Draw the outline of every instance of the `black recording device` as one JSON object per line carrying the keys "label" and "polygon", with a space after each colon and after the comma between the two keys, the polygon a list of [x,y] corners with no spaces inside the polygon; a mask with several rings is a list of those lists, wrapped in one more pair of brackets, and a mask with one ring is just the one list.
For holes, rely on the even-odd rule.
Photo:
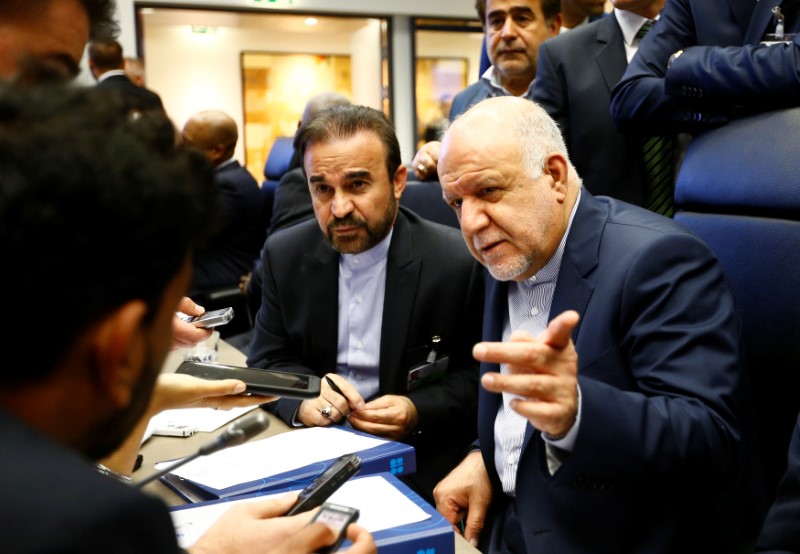
{"label": "black recording device", "polygon": [[313,375],[266,369],[258,369],[190,361],[186,361],[177,369],[175,373],[189,374],[200,378],[213,380],[230,379],[237,379],[243,381],[246,385],[246,392],[256,395],[303,399],[319,397],[320,391],[320,377]]}
{"label": "black recording device", "polygon": [[335,552],[340,548],[346,537],[346,531],[348,526],[358,520],[360,514],[358,509],[331,503],[324,503],[310,523],[321,522],[328,526],[336,535],[337,539],[332,545],[318,550],[318,554],[326,554]]}
{"label": "black recording device", "polygon": [[217,326],[226,324],[232,320],[234,315],[234,311],[231,307],[222,309],[206,312],[198,316],[191,316],[178,311],[177,315],[179,318],[195,326],[205,328],[212,328]]}
{"label": "black recording device", "polygon": [[357,473],[361,465],[361,458],[355,454],[346,454],[339,458],[301,491],[296,502],[286,515],[294,515],[318,507],[350,478]]}

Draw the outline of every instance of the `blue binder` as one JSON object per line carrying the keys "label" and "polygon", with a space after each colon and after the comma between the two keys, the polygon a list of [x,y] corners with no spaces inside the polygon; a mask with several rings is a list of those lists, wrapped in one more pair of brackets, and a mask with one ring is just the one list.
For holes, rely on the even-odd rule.
{"label": "blue binder", "polygon": [[[171,474],[161,477],[161,481],[185,500],[190,503],[235,497],[254,493],[261,494],[270,493],[282,488],[289,487],[293,489],[303,488],[337,459],[333,458],[279,474],[235,485],[222,489],[218,489]],[[415,447],[395,441],[389,441],[376,447],[357,452],[362,461],[358,476],[387,472],[399,476],[410,475],[416,471]],[[353,429],[338,428],[345,431],[368,437],[372,436]]]}
{"label": "blue binder", "polygon": [[[375,532],[373,536],[377,545],[379,554],[455,554],[455,539],[452,525],[434,507],[429,504],[391,473],[386,472],[379,474],[431,517],[422,521]],[[178,511],[221,502],[234,501],[253,497],[262,496],[264,492],[257,493],[202,502],[196,504],[179,506],[170,508],[171,511]],[[269,494],[287,492],[301,488],[296,486],[290,486],[269,491]],[[347,540],[341,548],[345,549],[349,544]],[[368,475],[359,475],[353,479],[363,478]]]}

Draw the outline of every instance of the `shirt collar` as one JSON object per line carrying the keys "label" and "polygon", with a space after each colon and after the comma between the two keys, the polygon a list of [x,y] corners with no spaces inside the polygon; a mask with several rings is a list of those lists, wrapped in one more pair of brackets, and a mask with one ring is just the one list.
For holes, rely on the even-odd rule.
{"label": "shirt collar", "polygon": [[109,78],[116,76],[125,76],[125,71],[120,69],[118,70],[111,70],[104,73],[97,79],[99,83],[100,82],[104,81]]}
{"label": "shirt collar", "polygon": [[[493,66],[490,66],[481,77],[481,80],[485,82],[490,88],[492,92],[492,96],[514,96],[502,86],[497,78]],[[531,82],[528,88],[524,94],[520,96],[522,98],[532,100],[532,90],[535,79],[531,81]]]}
{"label": "shirt collar", "polygon": [[622,32],[625,44],[632,47],[636,35],[642,26],[648,19],[640,15],[627,11],[614,8],[614,14]]}
{"label": "shirt collar", "polygon": [[221,170],[223,168],[236,162],[235,157],[232,157],[227,160],[222,162],[214,168],[214,171],[217,172]]}
{"label": "shirt collar", "polygon": [[363,252],[355,254],[342,254],[341,257],[344,264],[349,270],[357,269],[362,270],[370,267],[387,258],[393,230],[393,227],[384,239],[371,248]]}

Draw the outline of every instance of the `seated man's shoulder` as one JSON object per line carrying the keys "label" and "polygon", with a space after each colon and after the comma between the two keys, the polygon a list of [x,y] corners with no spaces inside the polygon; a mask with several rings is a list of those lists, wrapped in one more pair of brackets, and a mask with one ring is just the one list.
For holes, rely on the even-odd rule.
{"label": "seated man's shoulder", "polygon": [[264,248],[271,252],[279,252],[282,254],[291,252],[295,252],[301,255],[308,253],[307,248],[309,244],[313,244],[327,242],[327,240],[322,232],[316,219],[312,217],[311,219],[281,229],[271,234],[266,241]]}

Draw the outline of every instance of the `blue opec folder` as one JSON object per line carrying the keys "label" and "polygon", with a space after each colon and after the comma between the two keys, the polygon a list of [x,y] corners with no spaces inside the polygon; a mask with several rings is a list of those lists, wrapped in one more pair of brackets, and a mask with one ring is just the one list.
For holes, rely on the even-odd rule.
{"label": "blue opec folder", "polygon": [[[263,494],[287,487],[303,488],[334,462],[336,457],[282,473],[220,489],[180,477],[174,474],[168,474],[160,478],[162,482],[187,502],[191,503],[235,497],[254,493]],[[416,459],[414,446],[390,440],[375,447],[356,452],[361,459],[361,466],[357,475],[362,476],[386,472],[399,476],[410,475],[416,471]],[[373,436],[350,428],[337,427],[337,429],[367,437]]]}
{"label": "blue opec folder", "polygon": [[[455,540],[453,526],[433,507],[391,473],[377,473],[397,489],[430,517],[422,521],[381,530],[372,533],[380,554],[455,554]],[[262,492],[173,507],[169,510],[174,512],[203,506],[235,501],[262,496]],[[298,490],[297,485],[270,490],[268,494],[275,494]],[[360,474],[352,479],[354,480],[370,476]],[[350,545],[348,540],[340,548],[345,549]]]}

